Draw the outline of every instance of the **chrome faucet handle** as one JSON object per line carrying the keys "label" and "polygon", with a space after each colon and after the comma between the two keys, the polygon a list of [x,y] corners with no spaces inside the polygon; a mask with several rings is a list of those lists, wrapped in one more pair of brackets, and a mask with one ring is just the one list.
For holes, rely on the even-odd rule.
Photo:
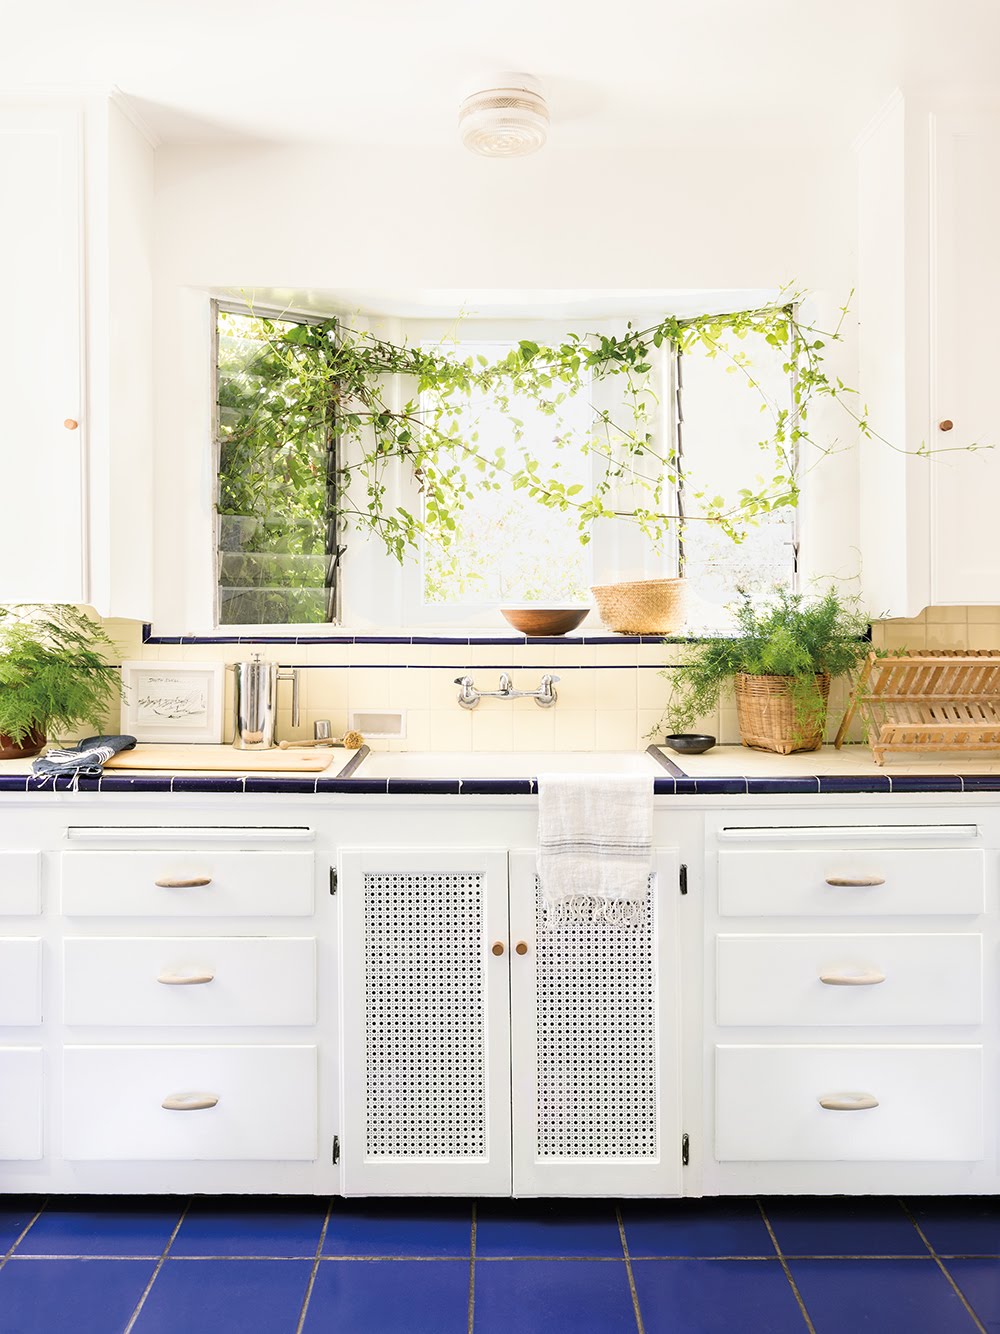
{"label": "chrome faucet handle", "polygon": [[458,701],[461,707],[468,709],[474,709],[478,705],[480,698],[480,693],[474,686],[472,676],[464,675],[455,679],[455,684],[460,686]]}
{"label": "chrome faucet handle", "polygon": [[536,703],[541,707],[546,708],[551,707],[557,702],[557,693],[553,685],[561,679],[557,674],[544,673],[542,677],[540,688],[535,695]]}
{"label": "chrome faucet handle", "polygon": [[506,672],[500,674],[498,695],[503,696],[510,695],[513,691],[513,684],[512,677]]}

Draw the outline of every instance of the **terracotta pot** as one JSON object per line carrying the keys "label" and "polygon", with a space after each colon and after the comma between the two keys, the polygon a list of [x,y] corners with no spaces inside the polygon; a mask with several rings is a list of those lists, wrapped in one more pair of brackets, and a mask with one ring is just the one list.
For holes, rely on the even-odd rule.
{"label": "terracotta pot", "polygon": [[38,754],[44,747],[47,739],[44,731],[37,728],[25,736],[21,742],[16,742],[9,736],[0,732],[0,760],[29,758]]}

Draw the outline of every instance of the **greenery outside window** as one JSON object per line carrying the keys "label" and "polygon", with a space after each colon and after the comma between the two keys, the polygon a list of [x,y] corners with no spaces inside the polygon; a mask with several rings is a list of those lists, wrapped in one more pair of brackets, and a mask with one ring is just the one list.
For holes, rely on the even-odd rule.
{"label": "greenery outside window", "polygon": [[296,369],[297,359],[330,335],[331,323],[223,302],[215,302],[216,432],[218,492],[217,591],[219,624],[309,624],[335,621],[338,613],[338,568],[341,554],[336,507],[337,462],[336,439],[329,413],[301,394]]}

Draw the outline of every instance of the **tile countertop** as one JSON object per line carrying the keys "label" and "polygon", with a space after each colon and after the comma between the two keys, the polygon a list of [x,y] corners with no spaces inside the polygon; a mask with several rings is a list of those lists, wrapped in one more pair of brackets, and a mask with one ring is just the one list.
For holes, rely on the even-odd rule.
{"label": "tile countertop", "polygon": [[[876,766],[867,747],[854,745],[839,752],[826,745],[820,751],[788,756],[755,751],[739,746],[719,746],[702,756],[681,756],[663,746],[648,748],[656,796],[801,795],[865,793],[1000,793],[1000,759],[934,755],[925,760]],[[463,776],[461,753],[453,755],[449,773],[442,773],[442,755],[434,756],[433,770],[421,776],[418,756],[402,752],[410,760],[403,773],[385,775],[381,765],[368,777],[362,762],[351,776],[334,767],[320,774],[193,772],[175,774],[146,771],[108,771],[98,778],[38,780],[31,776],[31,761],[0,761],[0,793],[109,793],[349,795],[535,795],[543,758],[538,752],[525,756],[525,774],[514,774],[513,754],[504,756],[503,774],[483,774],[482,754],[472,768],[477,776]]]}

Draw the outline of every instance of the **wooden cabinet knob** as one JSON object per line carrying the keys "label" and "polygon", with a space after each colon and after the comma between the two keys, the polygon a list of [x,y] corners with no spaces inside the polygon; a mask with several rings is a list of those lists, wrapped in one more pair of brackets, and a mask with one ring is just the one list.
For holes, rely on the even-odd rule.
{"label": "wooden cabinet knob", "polygon": [[493,944],[492,950],[493,955],[498,957],[504,954],[505,947],[503,942],[498,941]]}
{"label": "wooden cabinet knob", "polygon": [[528,947],[527,943],[523,941],[519,941],[515,947],[516,954],[523,957],[528,951]]}
{"label": "wooden cabinet knob", "polygon": [[63,424],[66,429],[72,431],[78,429],[79,424],[76,419],[68,418],[65,419]]}
{"label": "wooden cabinet knob", "polygon": [[952,430],[954,425],[953,421],[950,419],[944,419],[939,422],[939,428],[942,432],[946,432]]}

